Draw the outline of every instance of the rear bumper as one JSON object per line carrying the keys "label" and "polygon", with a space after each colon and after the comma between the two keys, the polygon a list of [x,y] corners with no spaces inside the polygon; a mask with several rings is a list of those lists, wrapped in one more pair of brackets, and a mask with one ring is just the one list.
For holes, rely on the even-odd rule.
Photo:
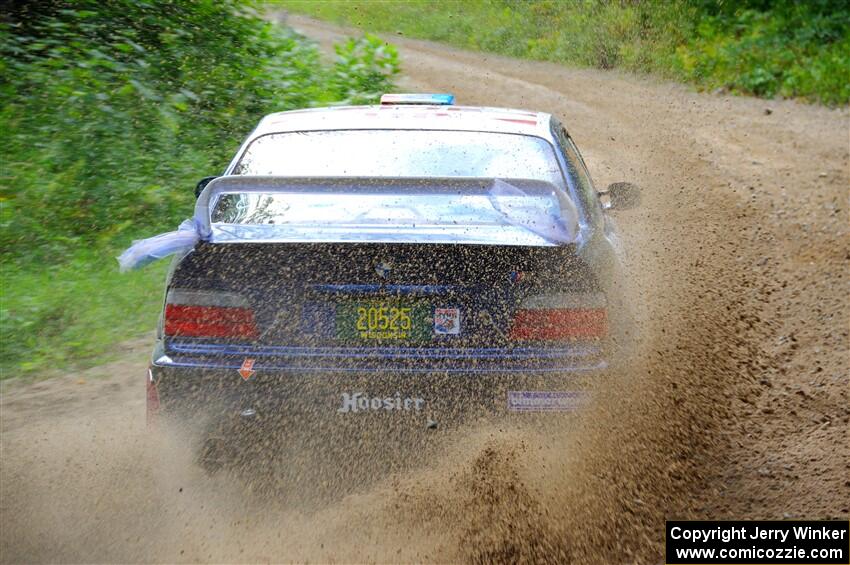
{"label": "rear bumper", "polygon": [[[170,342],[167,356],[159,346],[154,354],[151,373],[163,411],[189,416],[199,411],[220,415],[245,413],[295,418],[301,427],[313,421],[341,421],[353,418],[400,418],[421,423],[459,421],[476,415],[533,412],[568,412],[580,405],[590,382],[607,367],[598,347],[580,346],[560,349],[472,350],[432,349],[404,350],[397,348],[363,350],[232,346]],[[240,372],[246,359],[254,360],[249,371]]]}
{"label": "rear bumper", "polygon": [[380,370],[404,373],[420,373],[441,372],[467,374],[482,373],[567,373],[602,370],[606,368],[602,345],[595,343],[576,343],[561,347],[474,348],[352,347],[308,347],[231,345],[192,340],[171,339],[167,343],[159,341],[153,355],[154,364],[159,366],[239,371],[245,359],[253,359],[255,371],[289,371],[342,373]]}

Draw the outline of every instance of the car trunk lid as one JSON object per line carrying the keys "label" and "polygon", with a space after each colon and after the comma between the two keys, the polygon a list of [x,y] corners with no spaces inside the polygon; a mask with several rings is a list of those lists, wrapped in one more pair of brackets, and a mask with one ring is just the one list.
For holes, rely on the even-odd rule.
{"label": "car trunk lid", "polygon": [[[249,305],[256,328],[248,328],[243,335],[210,334],[209,338],[273,345],[312,347],[428,347],[473,348],[503,347],[527,340],[546,341],[547,333],[514,332],[517,320],[544,319],[528,312],[550,311],[553,307],[540,297],[569,297],[573,311],[595,306],[599,301],[595,277],[575,252],[575,246],[541,247],[426,244],[349,243],[271,244],[258,243],[220,244],[202,243],[180,263],[173,276],[169,296],[184,296],[199,291],[225,296],[231,313],[218,315],[217,321],[245,324],[245,307]],[[208,301],[197,306],[209,307]],[[565,323],[562,316],[555,323]]]}

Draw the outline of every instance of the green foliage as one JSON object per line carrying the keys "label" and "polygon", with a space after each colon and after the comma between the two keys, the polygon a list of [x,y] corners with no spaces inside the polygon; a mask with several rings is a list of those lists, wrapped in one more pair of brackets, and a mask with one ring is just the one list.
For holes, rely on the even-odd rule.
{"label": "green foliage", "polygon": [[382,93],[387,92],[388,82],[399,73],[398,54],[393,46],[385,43],[374,35],[366,34],[361,40],[352,39],[334,46],[337,56],[330,85],[335,96],[344,104],[365,104],[379,99]]}
{"label": "green foliage", "polygon": [[734,91],[768,97],[800,97],[829,104],[842,104],[850,101],[850,8],[844,3],[823,1],[810,3],[784,2],[741,2],[734,8],[725,6],[703,16],[688,43],[677,48],[677,67],[687,79],[712,87],[724,87]]}
{"label": "green foliage", "polygon": [[[317,46],[289,30],[262,20],[251,5],[235,0],[117,0],[110,2],[79,0],[72,2],[24,3],[0,16],[0,246],[2,276],[2,368],[9,369],[16,359],[40,359],[58,362],[109,348],[108,332],[149,331],[162,277],[118,278],[113,256],[133,239],[173,229],[192,212],[194,183],[201,177],[221,171],[247,132],[267,113],[317,105],[375,101],[380,93],[390,90],[399,65],[394,49],[371,36],[339,45],[337,63],[322,65]],[[119,312],[130,312],[115,324],[107,322]]]}
{"label": "green foliage", "polygon": [[70,366],[78,366],[114,348],[115,343],[143,333],[151,334],[155,330],[163,295],[163,284],[168,263],[161,262],[142,270],[121,274],[115,267],[115,258],[98,251],[79,251],[73,258],[62,264],[22,270],[9,263],[0,265],[0,274],[4,282],[0,330],[0,378],[23,375],[33,372],[50,372]]}
{"label": "green foliage", "polygon": [[845,0],[810,0],[804,3],[790,0],[615,0],[463,0],[409,0],[401,2],[282,0],[281,6],[340,23],[353,24],[370,30],[392,32],[441,41],[465,48],[484,50],[514,56],[601,68],[621,68],[689,81],[703,88],[723,87],[731,91],[768,97],[777,96],[796,97],[832,105],[850,103],[850,7]]}

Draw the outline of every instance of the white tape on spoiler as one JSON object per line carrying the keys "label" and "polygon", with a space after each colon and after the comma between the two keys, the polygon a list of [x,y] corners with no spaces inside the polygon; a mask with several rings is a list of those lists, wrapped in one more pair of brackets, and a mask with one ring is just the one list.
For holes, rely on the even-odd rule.
{"label": "white tape on spoiler", "polygon": [[164,233],[147,239],[137,240],[117,258],[121,272],[139,268],[144,266],[151,262],[164,258],[173,254],[185,252],[193,248],[200,240],[209,238],[210,230],[210,221],[209,208],[210,196],[216,188],[218,178],[208,184],[197,199],[193,218],[184,220],[176,231]]}
{"label": "white tape on spoiler", "polygon": [[220,179],[215,179],[207,185],[197,199],[193,218],[184,220],[179,226],[177,231],[164,233],[147,239],[137,240],[117,258],[121,272],[139,268],[149,263],[177,253],[181,253],[190,250],[201,240],[208,240],[211,233],[209,212],[211,197],[214,193],[216,198],[223,188],[227,188],[231,184]]}
{"label": "white tape on spoiler", "polygon": [[134,241],[133,245],[125,251],[117,258],[121,272],[141,267],[149,263],[176,253],[186,251],[193,248],[200,238],[193,219],[186,219],[180,225],[177,231],[161,234],[150,238]]}

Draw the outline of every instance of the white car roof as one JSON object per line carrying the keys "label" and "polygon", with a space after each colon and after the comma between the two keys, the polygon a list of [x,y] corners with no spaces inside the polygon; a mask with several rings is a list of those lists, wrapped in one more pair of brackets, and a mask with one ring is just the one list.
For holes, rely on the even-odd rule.
{"label": "white car roof", "polygon": [[375,106],[345,106],[297,110],[271,114],[263,118],[250,137],[254,138],[271,133],[308,131],[359,129],[392,129],[480,131],[530,135],[551,139],[550,114],[513,109],[446,105],[414,105],[395,104]]}

